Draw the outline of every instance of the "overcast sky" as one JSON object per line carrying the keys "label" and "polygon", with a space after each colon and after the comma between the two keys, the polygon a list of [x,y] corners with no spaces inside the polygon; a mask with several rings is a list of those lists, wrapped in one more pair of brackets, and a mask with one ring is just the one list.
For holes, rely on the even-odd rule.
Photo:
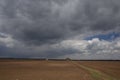
{"label": "overcast sky", "polygon": [[0,0],[0,57],[26,58],[66,58],[68,57],[74,59],[119,59],[120,61],[120,0]]}

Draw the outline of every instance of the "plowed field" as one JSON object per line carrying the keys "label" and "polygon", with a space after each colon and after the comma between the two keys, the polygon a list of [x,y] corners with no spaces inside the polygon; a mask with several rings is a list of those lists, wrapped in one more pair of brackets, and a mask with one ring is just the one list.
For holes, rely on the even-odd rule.
{"label": "plowed field", "polygon": [[4,60],[0,61],[0,80],[120,80],[120,63],[118,60],[117,62],[115,61],[111,62],[113,61],[50,61],[30,60],[9,60],[5,61]]}

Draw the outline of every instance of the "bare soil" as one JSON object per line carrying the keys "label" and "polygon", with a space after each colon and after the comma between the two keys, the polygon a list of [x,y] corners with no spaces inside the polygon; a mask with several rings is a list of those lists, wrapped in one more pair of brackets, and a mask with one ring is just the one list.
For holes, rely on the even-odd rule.
{"label": "bare soil", "polygon": [[[48,61],[32,60],[4,60],[0,61],[0,80],[97,80],[93,78],[89,72],[89,71],[86,70],[80,67],[75,66],[77,65],[72,64],[72,61]],[[81,65],[96,69],[101,71],[105,73],[115,77],[119,80],[120,78],[120,62],[113,62],[107,61],[109,62],[103,61],[104,62],[92,61],[73,61]]]}
{"label": "bare soil", "polygon": [[79,61],[79,64],[86,66],[93,69],[98,70],[112,77],[114,77],[118,80],[120,80],[120,61]]}

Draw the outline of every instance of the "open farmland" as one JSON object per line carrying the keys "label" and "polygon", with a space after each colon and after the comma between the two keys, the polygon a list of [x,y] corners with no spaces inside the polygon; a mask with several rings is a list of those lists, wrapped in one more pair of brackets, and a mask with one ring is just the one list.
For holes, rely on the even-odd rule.
{"label": "open farmland", "polygon": [[36,60],[0,60],[0,80],[120,80],[120,61],[50,61],[48,60],[49,61],[42,60],[44,61]]}

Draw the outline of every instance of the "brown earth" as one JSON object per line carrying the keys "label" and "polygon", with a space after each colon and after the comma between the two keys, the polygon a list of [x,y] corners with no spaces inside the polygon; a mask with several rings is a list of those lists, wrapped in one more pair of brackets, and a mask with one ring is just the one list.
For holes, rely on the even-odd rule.
{"label": "brown earth", "polygon": [[91,76],[85,71],[84,70],[79,68],[78,70],[78,68],[67,61],[21,61],[15,62],[17,61],[10,61],[12,62],[8,61],[10,62],[0,62],[0,80],[86,80],[87,77],[87,80],[92,80]]}
{"label": "brown earth", "polygon": [[120,61],[79,61],[79,64],[86,66],[93,69],[98,70],[110,76],[114,77],[118,80],[120,80]]}
{"label": "brown earth", "polygon": [[[97,80],[93,78],[89,72],[89,71],[86,70],[80,67],[75,66],[77,65],[72,64],[72,61],[46,61],[32,60],[34,61],[30,60],[9,60],[5,61],[4,60],[0,61],[0,80]],[[120,70],[119,65],[120,67],[120,62],[105,62],[89,61],[74,61],[81,65],[83,65],[97,69],[111,75],[120,79]],[[104,64],[104,68],[103,66]]]}

